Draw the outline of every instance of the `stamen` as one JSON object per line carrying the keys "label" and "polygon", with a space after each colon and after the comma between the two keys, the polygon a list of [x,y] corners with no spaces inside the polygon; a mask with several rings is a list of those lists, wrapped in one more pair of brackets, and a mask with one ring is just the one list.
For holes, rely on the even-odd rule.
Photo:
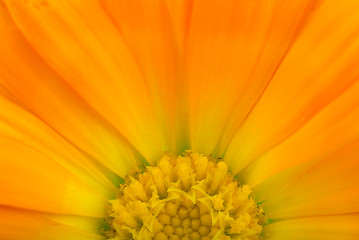
{"label": "stamen", "polygon": [[148,167],[143,173],[128,177],[127,181],[121,187],[117,198],[110,201],[109,215],[108,220],[110,227],[106,232],[109,239],[114,240],[128,239],[141,240],[177,240],[196,239],[200,240],[215,239],[246,239],[251,240],[259,239],[264,219],[262,210],[251,197],[251,190],[249,186],[239,184],[228,171],[228,167],[225,162],[212,160],[205,156],[188,151],[178,157],[166,154],[158,163],[158,167]]}

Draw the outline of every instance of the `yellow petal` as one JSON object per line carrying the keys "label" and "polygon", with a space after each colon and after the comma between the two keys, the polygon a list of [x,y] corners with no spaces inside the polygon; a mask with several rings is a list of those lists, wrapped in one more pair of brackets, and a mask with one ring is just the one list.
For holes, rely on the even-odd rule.
{"label": "yellow petal", "polygon": [[[359,22],[359,1],[347,1],[339,3],[335,1],[324,1],[322,5],[314,9],[303,30],[280,65],[276,73],[248,118],[236,134],[227,152],[226,158],[233,161],[229,164],[235,172],[241,170],[267,151],[284,141],[307,124],[320,112],[352,85],[357,79],[359,72],[357,65],[359,58],[358,26]],[[331,124],[336,125],[333,121],[336,114],[340,118],[342,113],[339,106],[338,109],[324,117],[317,124],[318,128],[307,132],[306,137],[301,139],[292,149],[291,156],[301,152],[300,147],[315,138],[319,134],[326,133]],[[332,140],[336,141],[334,135],[326,135],[326,140],[322,139],[322,144],[314,146],[318,150],[326,147],[328,141],[330,145]],[[346,122],[350,128],[357,124],[353,122]],[[344,130],[340,135],[347,133],[351,135],[349,131]],[[307,153],[312,153],[312,149],[306,149]],[[356,99],[348,99],[348,104]],[[287,142],[295,141],[290,138]],[[326,125],[325,129],[320,125]],[[288,163],[292,161],[288,157]],[[351,111],[348,107],[347,111]]]}
{"label": "yellow petal", "polygon": [[326,216],[320,217],[304,218],[280,221],[268,225],[263,228],[263,235],[265,239],[272,240],[317,240],[321,239],[330,240],[354,240],[359,239],[359,214],[347,214],[349,215]]}
{"label": "yellow petal", "polygon": [[222,155],[226,149],[238,127],[242,124],[267,85],[290,46],[294,38],[307,16],[313,1],[238,1],[234,0],[216,1],[194,1],[188,43],[188,67],[190,83],[191,115],[191,132],[192,150],[203,153]]}
{"label": "yellow petal", "polygon": [[[38,212],[0,206],[0,233],[1,239],[14,240],[62,240],[66,239],[71,240],[100,240],[105,238],[103,236],[72,227],[49,219],[46,215]],[[85,222],[87,220],[81,220]]]}

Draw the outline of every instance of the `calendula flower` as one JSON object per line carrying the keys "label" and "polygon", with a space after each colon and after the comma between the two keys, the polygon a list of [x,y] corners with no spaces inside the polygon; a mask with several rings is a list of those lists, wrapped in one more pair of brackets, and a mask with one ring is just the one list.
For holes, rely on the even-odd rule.
{"label": "calendula flower", "polygon": [[61,240],[130,239],[138,240],[217,239],[261,239],[276,240],[359,239],[359,0],[311,0],[142,0],[0,0],[0,239],[8,240],[41,239]]}

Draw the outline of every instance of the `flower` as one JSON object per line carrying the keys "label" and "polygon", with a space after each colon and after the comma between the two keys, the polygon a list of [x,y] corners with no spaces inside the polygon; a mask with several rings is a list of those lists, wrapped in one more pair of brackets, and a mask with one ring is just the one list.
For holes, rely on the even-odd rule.
{"label": "flower", "polygon": [[[251,186],[253,198],[263,210],[267,219],[260,237],[266,239],[359,239],[359,124],[359,81],[359,2],[355,0],[340,1],[328,0],[289,1],[271,0],[197,0],[193,1],[79,0],[72,1],[40,0],[1,0],[0,5],[0,208],[0,239],[106,239],[99,230],[105,227],[106,210],[109,200],[116,199],[117,187],[138,167],[146,165],[155,166],[165,152],[179,154],[187,150],[213,157],[222,157],[230,170],[244,186]],[[217,195],[215,210],[222,210],[221,195]],[[241,222],[236,222],[236,231],[245,227]]]}

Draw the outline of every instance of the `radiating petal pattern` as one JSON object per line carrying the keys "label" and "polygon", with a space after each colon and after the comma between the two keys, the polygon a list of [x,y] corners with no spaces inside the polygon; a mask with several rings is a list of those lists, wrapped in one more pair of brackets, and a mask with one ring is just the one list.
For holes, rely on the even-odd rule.
{"label": "radiating petal pattern", "polygon": [[[174,152],[179,150],[183,150],[189,147],[188,138],[188,88],[188,74],[185,70],[184,61],[184,54],[186,31],[187,27],[186,25],[190,12],[191,1],[163,1],[159,0],[151,1],[137,1],[125,0],[117,1],[115,0],[105,1],[105,7],[110,15],[132,54],[147,88],[147,92],[150,100],[154,117],[159,126],[157,133],[160,137],[163,150]],[[179,21],[173,22],[179,18],[183,25],[175,26]],[[179,31],[174,31],[173,26]],[[182,14],[179,10],[183,10]]]}
{"label": "radiating petal pattern", "polygon": [[[134,154],[126,140],[76,93],[58,74],[51,69],[48,65],[33,49],[11,21],[10,17],[1,7],[2,11],[0,26],[2,41],[0,55],[0,61],[1,65],[0,72],[1,75],[0,82],[42,120],[72,144],[117,174],[123,176],[129,168],[133,168],[136,162]],[[124,161],[117,161],[120,159]]]}
{"label": "radiating petal pattern", "polygon": [[[358,97],[359,87],[359,81],[340,96],[314,117],[308,123],[286,140],[259,158],[249,167],[241,173],[243,180],[255,186],[262,181],[272,175],[286,169],[314,159],[320,158],[358,139],[359,137],[359,127],[357,123],[359,118],[359,101]],[[355,164],[355,159],[351,159]]]}
{"label": "radiating petal pattern", "polygon": [[[244,121],[270,81],[308,16],[313,5],[313,1],[237,1],[228,0],[224,1],[195,1],[194,5],[189,38],[188,63],[190,76],[191,122],[191,133],[192,149],[207,154],[223,155],[234,134]],[[231,153],[227,159],[240,160]]]}
{"label": "radiating petal pattern", "polygon": [[80,152],[68,142],[59,135],[52,129],[38,118],[28,111],[25,108],[6,97],[5,94],[0,92],[0,106],[2,110],[0,113],[0,138],[7,138],[26,145],[40,152],[59,164],[101,193],[105,196],[111,196],[115,189],[116,176],[101,165],[96,161],[85,155]]}
{"label": "radiating petal pattern", "polygon": [[[267,151],[289,138],[285,144],[291,143],[290,135],[294,134],[311,121],[318,113],[349,88],[357,79],[359,72],[357,65],[359,58],[359,42],[354,40],[359,37],[359,3],[351,0],[339,5],[337,1],[326,1],[316,8],[307,22],[305,27],[283,60],[273,78],[253,110],[236,134],[228,149],[226,156],[233,163],[232,167],[235,172],[241,170]],[[307,140],[314,138],[318,133],[308,131]],[[332,114],[341,119],[343,113],[333,111]],[[328,132],[333,127],[328,122]],[[355,99],[347,99],[349,105]],[[318,150],[326,145],[321,143]],[[321,121],[330,121],[324,117]],[[296,153],[293,148],[291,154]],[[354,124],[348,126],[355,128]]]}
{"label": "radiating petal pattern", "polygon": [[[230,170],[244,184],[247,195],[253,190],[254,205],[260,224],[264,221],[262,237],[269,240],[359,239],[359,39],[359,2],[355,0],[222,0],[173,1],[169,0],[23,0],[0,0],[0,239],[88,240],[105,239],[100,230],[107,225],[104,219],[108,216],[109,200],[117,197],[119,185],[143,169],[144,165],[155,165],[165,152],[180,154],[187,149],[209,156],[224,158]],[[218,210],[222,209],[221,196],[209,196]],[[223,172],[205,176],[210,182],[227,173],[227,166]],[[239,220],[230,226],[239,234],[244,223]],[[192,165],[190,163],[181,173],[186,181]],[[134,186],[129,198],[140,195]],[[159,166],[167,174],[167,164]],[[134,201],[134,207],[142,206],[140,202]],[[154,178],[162,183],[160,176],[155,174]],[[261,219],[263,209],[267,220]]]}

